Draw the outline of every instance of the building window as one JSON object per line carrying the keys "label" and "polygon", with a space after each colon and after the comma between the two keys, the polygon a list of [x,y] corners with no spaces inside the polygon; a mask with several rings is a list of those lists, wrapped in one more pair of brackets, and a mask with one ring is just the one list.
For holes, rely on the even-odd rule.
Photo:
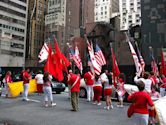
{"label": "building window", "polygon": [[17,16],[25,18],[26,16],[27,15],[14,10],[1,6],[0,5],[0,10],[10,13]]}
{"label": "building window", "polygon": [[69,9],[69,15],[71,15],[71,11]]}
{"label": "building window", "polygon": [[25,10],[26,10],[26,7],[16,3],[9,0],[0,0],[0,1],[12,6],[13,6],[20,9]]}
{"label": "building window", "polygon": [[103,15],[103,12],[101,12],[101,15]]}

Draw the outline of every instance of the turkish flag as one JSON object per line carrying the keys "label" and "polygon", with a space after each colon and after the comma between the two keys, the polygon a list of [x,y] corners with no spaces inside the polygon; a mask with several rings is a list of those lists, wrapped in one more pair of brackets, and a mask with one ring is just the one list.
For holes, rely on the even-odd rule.
{"label": "turkish flag", "polygon": [[55,67],[54,61],[52,53],[52,48],[50,44],[49,47],[49,53],[48,51],[49,55],[48,53],[48,58],[45,66],[44,69],[45,72],[49,72],[53,77],[56,77],[56,72],[54,67]]}
{"label": "turkish flag", "polygon": [[55,37],[54,39],[55,45],[55,49],[57,58],[59,58],[59,60],[58,61],[61,68],[61,69],[67,73],[68,73],[67,67],[70,66],[70,62],[69,61],[62,52],[61,52],[57,41]]}

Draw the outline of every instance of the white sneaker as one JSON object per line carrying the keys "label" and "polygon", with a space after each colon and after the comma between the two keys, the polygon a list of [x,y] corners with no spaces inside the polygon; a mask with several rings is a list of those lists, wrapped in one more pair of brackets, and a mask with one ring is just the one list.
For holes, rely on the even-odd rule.
{"label": "white sneaker", "polygon": [[43,106],[48,107],[48,104],[46,104]]}
{"label": "white sneaker", "polygon": [[51,106],[56,106],[56,103],[52,103]]}
{"label": "white sneaker", "polygon": [[120,107],[120,105],[117,105],[117,107]]}
{"label": "white sneaker", "polygon": [[27,98],[28,99],[24,99],[27,101],[31,100]]}
{"label": "white sneaker", "polygon": [[94,105],[98,103],[94,102],[93,102]]}
{"label": "white sneaker", "polygon": [[113,105],[111,105],[110,108],[113,109]]}
{"label": "white sneaker", "polygon": [[123,105],[120,105],[121,108],[123,108]]}
{"label": "white sneaker", "polygon": [[110,108],[111,107],[107,106],[107,110],[110,110]]}
{"label": "white sneaker", "polygon": [[26,98],[28,99],[23,98],[22,101],[29,101],[31,99]]}
{"label": "white sneaker", "polygon": [[97,103],[98,106],[102,105],[100,104],[102,103]]}
{"label": "white sneaker", "polygon": [[104,109],[107,109],[107,106],[105,106]]}

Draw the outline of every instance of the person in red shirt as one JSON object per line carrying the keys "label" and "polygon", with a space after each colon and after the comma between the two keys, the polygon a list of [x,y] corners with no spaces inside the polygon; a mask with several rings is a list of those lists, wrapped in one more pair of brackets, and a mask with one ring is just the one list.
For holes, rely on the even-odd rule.
{"label": "person in red shirt", "polygon": [[132,101],[132,102],[134,105],[134,109],[133,120],[134,120],[136,125],[148,125],[149,114],[148,107],[149,105],[151,109],[154,109],[154,105],[152,100],[150,96],[147,92],[143,91],[145,87],[145,84],[141,81],[140,80],[139,84],[137,84],[139,91],[132,94],[128,96],[128,101]]}
{"label": "person in red shirt", "polygon": [[24,89],[23,94],[23,101],[28,101],[29,100],[28,97],[29,83],[30,78],[31,80],[31,75],[29,74],[30,70],[29,69],[25,69],[27,70],[23,71],[22,75],[23,79],[23,85]]}
{"label": "person in red shirt", "polygon": [[7,72],[3,81],[4,83],[4,87],[5,85],[4,90],[4,94],[6,97],[10,97],[10,92],[8,84],[12,83],[13,82],[12,79],[11,75],[11,71],[7,71]]}
{"label": "person in red shirt", "polygon": [[72,87],[70,88],[71,94],[71,104],[73,109],[70,111],[78,111],[78,101],[80,89],[80,82],[81,78],[80,80],[80,75],[72,73],[71,72],[68,76],[68,84]]}
{"label": "person in red shirt", "polygon": [[88,70],[84,75],[84,79],[86,84],[87,94],[87,101],[91,101],[93,98],[93,94],[94,96],[93,91],[94,77],[93,73],[91,72],[89,66],[88,69],[86,70]]}

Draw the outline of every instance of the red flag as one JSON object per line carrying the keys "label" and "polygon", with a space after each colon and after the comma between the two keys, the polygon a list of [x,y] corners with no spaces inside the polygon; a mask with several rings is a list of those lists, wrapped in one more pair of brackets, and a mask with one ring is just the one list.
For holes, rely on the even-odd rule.
{"label": "red flag", "polygon": [[164,58],[164,54],[162,50],[161,55],[161,73],[165,75],[166,75],[166,67]]}
{"label": "red flag", "polygon": [[67,67],[70,66],[70,62],[65,56],[65,55],[61,53],[62,62],[62,66],[63,72],[64,70],[67,74],[68,72]]}
{"label": "red flag", "polygon": [[45,72],[49,72],[52,76],[56,78],[56,71],[54,67],[55,67],[54,61],[52,60],[54,60],[53,57],[52,52],[52,48],[50,44],[49,47],[48,58],[45,66],[44,69]]}
{"label": "red flag", "polygon": [[56,68],[58,72],[57,73],[57,79],[60,81],[62,81],[64,77],[63,76],[63,72],[64,70],[67,74],[68,72],[67,67],[71,65],[70,64],[69,60],[65,57],[63,53],[61,53],[58,43],[56,39],[57,38],[54,38],[55,46],[56,55],[55,53],[56,67],[58,68]]}
{"label": "red flag", "polygon": [[55,67],[54,67],[56,72],[56,76],[55,77],[58,81],[62,81],[64,78],[63,74],[62,67],[60,60],[57,54],[58,53],[54,54]]}
{"label": "red flag", "polygon": [[112,48],[111,47],[112,59],[112,69],[113,75],[114,85],[116,88],[117,84],[117,78],[120,74],[120,72],[116,59],[115,55]]}

